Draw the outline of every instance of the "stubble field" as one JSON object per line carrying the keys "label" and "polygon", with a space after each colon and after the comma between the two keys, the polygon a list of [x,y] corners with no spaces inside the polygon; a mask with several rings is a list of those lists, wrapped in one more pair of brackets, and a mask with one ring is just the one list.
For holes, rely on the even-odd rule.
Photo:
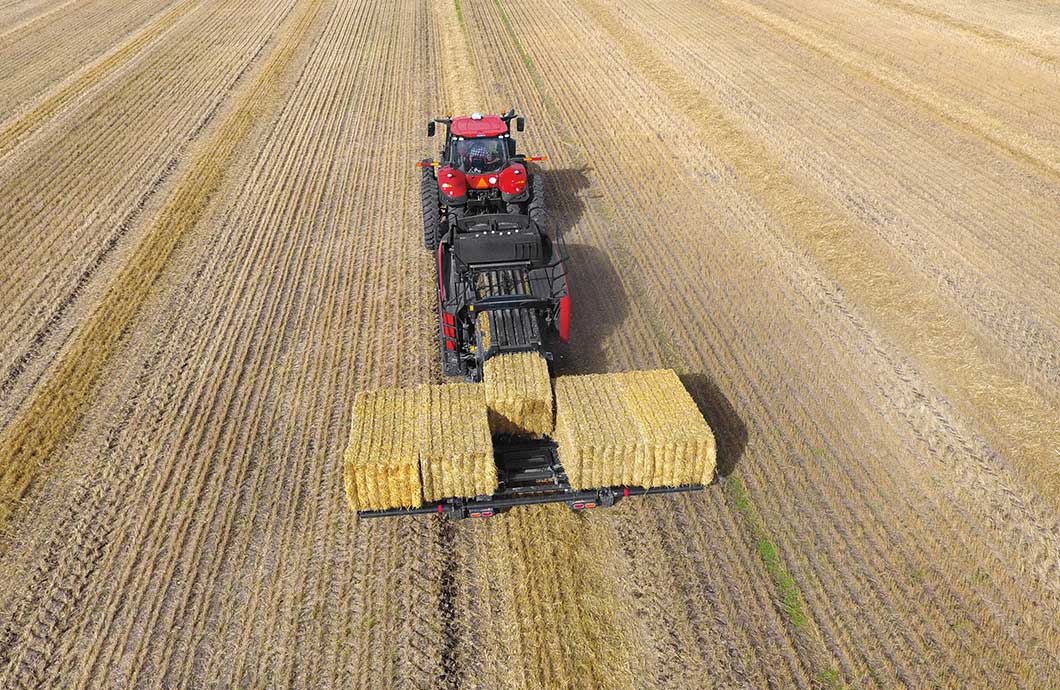
{"label": "stubble field", "polygon": [[[1060,686],[1060,108],[1060,8],[1047,2],[972,3],[965,0],[723,0],[716,2],[341,0],[0,0],[0,688],[295,687],[318,688],[1050,688]],[[520,147],[545,156],[551,220],[571,245],[572,346],[556,364],[560,374],[674,367],[716,431],[722,477],[704,493],[628,501],[608,510],[575,515],[563,507],[521,509],[482,522],[416,518],[358,522],[346,509],[341,466],[354,394],[368,388],[439,381],[432,257],[420,245],[416,161],[436,152],[423,131],[430,116],[515,107],[530,120]]]}

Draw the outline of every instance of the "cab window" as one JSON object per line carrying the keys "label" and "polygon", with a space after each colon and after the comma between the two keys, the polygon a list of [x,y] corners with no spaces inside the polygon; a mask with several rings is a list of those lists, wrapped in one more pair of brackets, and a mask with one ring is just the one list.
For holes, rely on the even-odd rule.
{"label": "cab window", "polygon": [[484,139],[466,139],[453,142],[453,152],[452,159],[453,165],[463,172],[469,174],[482,174],[499,171],[503,166],[506,160],[507,147],[503,140],[495,138],[486,138]]}

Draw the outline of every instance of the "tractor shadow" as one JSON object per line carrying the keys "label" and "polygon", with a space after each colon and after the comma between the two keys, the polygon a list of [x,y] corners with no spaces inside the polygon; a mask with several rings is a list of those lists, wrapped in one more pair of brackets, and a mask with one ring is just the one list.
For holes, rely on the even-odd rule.
{"label": "tractor shadow", "polygon": [[688,391],[714,433],[717,444],[718,476],[725,477],[731,474],[742,458],[748,441],[747,427],[726,396],[708,375],[697,373],[679,375],[680,380]]}
{"label": "tractor shadow", "polygon": [[571,328],[569,345],[557,345],[553,370],[559,375],[607,371],[608,359],[603,345],[629,316],[629,302],[617,270],[608,254],[597,246],[578,242],[578,224],[586,212],[586,195],[592,183],[587,174],[592,172],[587,168],[546,170],[550,226],[563,238],[567,255],[568,280],[571,292]]}
{"label": "tractor shadow", "polygon": [[568,244],[569,264],[569,285],[571,292],[571,314],[570,343],[556,347],[554,366],[556,374],[579,374],[608,371],[609,358],[604,348],[608,338],[622,326],[629,313],[628,303],[619,275],[607,254],[593,245]]}
{"label": "tractor shadow", "polygon": [[561,168],[544,170],[546,190],[546,202],[548,209],[548,220],[551,230],[558,232],[560,237],[569,242],[573,239],[572,234],[586,211],[585,197],[591,185],[591,181],[586,173],[591,171],[587,168]]}

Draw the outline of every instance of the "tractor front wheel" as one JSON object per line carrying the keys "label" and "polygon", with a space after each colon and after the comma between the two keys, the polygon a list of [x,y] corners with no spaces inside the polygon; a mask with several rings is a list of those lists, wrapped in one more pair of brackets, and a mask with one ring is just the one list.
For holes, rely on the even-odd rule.
{"label": "tractor front wheel", "polygon": [[437,188],[437,183],[432,168],[424,168],[421,177],[421,203],[424,227],[423,232],[424,244],[427,249],[433,252],[437,249],[439,237],[440,217],[440,206]]}

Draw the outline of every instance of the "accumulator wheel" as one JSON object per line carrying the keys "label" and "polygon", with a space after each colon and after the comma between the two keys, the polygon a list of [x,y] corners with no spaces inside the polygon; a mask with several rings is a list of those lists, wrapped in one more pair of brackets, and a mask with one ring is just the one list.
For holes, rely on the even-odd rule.
{"label": "accumulator wheel", "polygon": [[432,168],[424,168],[421,177],[421,203],[424,227],[423,231],[424,243],[426,249],[433,251],[437,250],[440,221],[440,206],[437,189],[437,184]]}
{"label": "accumulator wheel", "polygon": [[546,224],[547,214],[545,203],[544,178],[539,175],[532,175],[530,181],[531,194],[530,199],[527,205],[527,212],[530,218],[539,225],[543,226]]}

